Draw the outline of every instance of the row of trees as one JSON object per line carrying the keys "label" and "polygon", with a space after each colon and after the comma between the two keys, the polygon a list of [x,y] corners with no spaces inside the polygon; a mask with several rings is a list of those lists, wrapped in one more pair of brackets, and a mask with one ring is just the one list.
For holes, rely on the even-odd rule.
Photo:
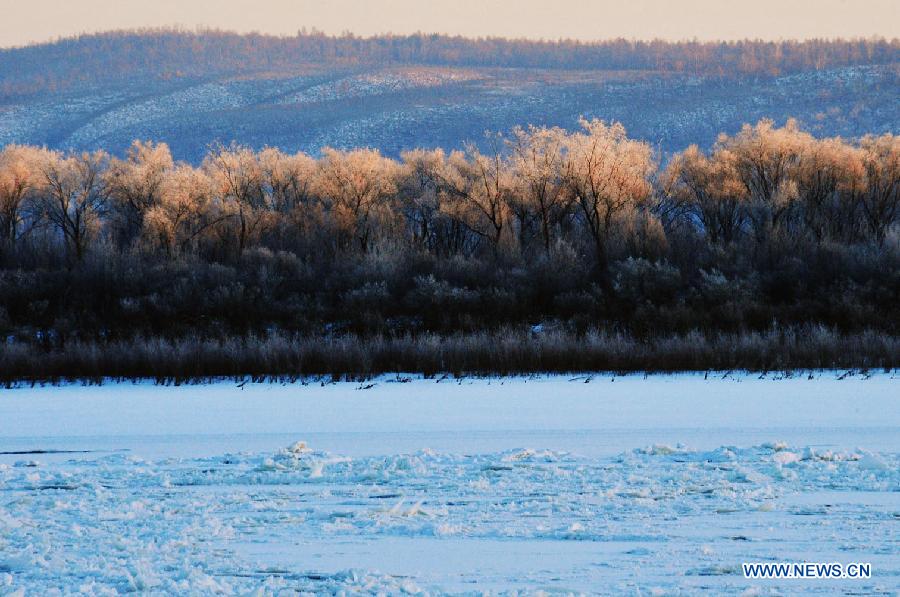
{"label": "row of trees", "polygon": [[585,330],[600,328],[652,337],[695,331],[736,334],[820,325],[847,331],[876,330],[892,338],[900,329],[900,224],[900,137],[886,135],[851,141],[813,138],[790,122],[781,128],[766,120],[720,139],[708,152],[693,146],[662,163],[650,145],[628,138],[620,125],[584,120],[576,131],[537,127],[521,128],[464,151],[413,150],[394,161],[368,149],[322,151],[321,157],[234,146],[212,148],[199,166],[176,162],[164,144],[137,141],[122,158],[102,153],[63,153],[34,147],[8,146],[0,150],[0,334],[30,342],[103,341],[119,337],[257,337],[279,329],[311,336],[345,330],[364,335],[516,329],[539,322]]}
{"label": "row of trees", "polygon": [[91,85],[118,79],[177,76],[206,76],[225,73],[297,69],[297,64],[360,65],[419,64],[449,66],[664,71],[728,77],[739,75],[765,76],[858,65],[897,63],[900,52],[900,40],[868,39],[840,40],[701,42],[638,41],[621,39],[595,42],[514,40],[499,38],[473,39],[440,35],[328,36],[315,31],[287,37],[208,31],[191,32],[165,29],[116,32],[78,36],[52,43],[0,51],[0,97],[57,90],[81,84]]}
{"label": "row of trees", "polygon": [[320,159],[270,148],[257,152],[242,146],[213,147],[199,167],[174,162],[166,144],[135,141],[124,160],[100,152],[67,154],[35,147],[9,145],[0,152],[0,250],[6,267],[26,266],[37,253],[55,255],[70,266],[99,244],[173,260],[186,255],[228,261],[254,245],[289,251],[308,258],[400,248],[447,256],[548,254],[562,243],[594,258],[602,280],[615,247],[655,257],[664,255],[668,231],[688,226],[714,247],[748,241],[760,247],[776,237],[827,243],[883,245],[900,218],[900,138],[889,134],[852,143],[837,138],[816,139],[789,122],[782,129],[765,120],[732,136],[723,135],[709,153],[694,146],[674,156],[662,170],[650,145],[628,138],[622,125],[584,120],[578,132],[542,127],[516,128],[507,137],[492,136],[494,150],[483,152],[471,145],[465,151],[413,150],[396,162],[371,149],[324,150]]}

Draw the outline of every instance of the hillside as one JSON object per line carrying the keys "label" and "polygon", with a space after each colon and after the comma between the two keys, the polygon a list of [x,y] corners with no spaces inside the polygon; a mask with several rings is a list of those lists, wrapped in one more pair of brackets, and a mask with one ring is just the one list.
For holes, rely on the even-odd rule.
{"label": "hillside", "polygon": [[608,42],[601,44],[480,40],[426,36],[371,38],[331,38],[316,34],[285,38],[226,34],[147,31],[88,36],[0,52],[0,144],[23,143],[81,149],[100,147],[120,153],[137,137],[169,142],[177,158],[196,161],[212,141],[237,141],[257,148],[268,145],[317,153],[322,146],[372,146],[390,155],[418,146],[457,147],[469,140],[482,140],[485,130],[504,131],[522,122],[574,127],[580,115],[624,122],[631,136],[649,141],[669,152],[693,143],[709,145],[720,131],[735,132],[743,122],[769,117],[781,122],[792,115],[813,134],[851,136],[894,131],[900,116],[896,95],[900,86],[900,47],[896,41],[713,44]]}

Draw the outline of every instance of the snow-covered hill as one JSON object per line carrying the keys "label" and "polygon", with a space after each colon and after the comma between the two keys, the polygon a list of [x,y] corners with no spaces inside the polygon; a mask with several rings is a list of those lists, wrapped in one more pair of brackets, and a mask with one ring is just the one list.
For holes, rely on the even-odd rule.
{"label": "snow-covered hill", "polygon": [[211,142],[238,142],[258,148],[267,145],[316,153],[324,146],[371,146],[395,156],[403,150],[423,146],[459,147],[466,141],[481,141],[485,131],[503,131],[520,124],[546,124],[574,128],[580,115],[624,122],[631,136],[647,140],[667,151],[678,150],[691,143],[711,144],[719,132],[734,132],[744,123],[767,117],[780,121],[796,116],[805,128],[818,135],[854,136],[895,131],[900,118],[900,75],[894,66],[884,65],[848,67],[776,77],[727,79],[630,71],[557,71],[542,69],[423,67],[298,67],[296,71],[123,82],[0,100],[0,144],[25,143],[77,149],[105,148],[120,153],[136,138],[168,141],[177,158],[197,161]]}

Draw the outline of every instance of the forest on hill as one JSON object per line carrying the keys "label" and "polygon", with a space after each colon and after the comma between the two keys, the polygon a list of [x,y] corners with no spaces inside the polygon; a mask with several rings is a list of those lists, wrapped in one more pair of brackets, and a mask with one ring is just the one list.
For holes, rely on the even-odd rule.
{"label": "forest on hill", "polygon": [[464,67],[531,68],[678,73],[729,78],[739,76],[773,76],[854,66],[894,64],[900,59],[900,39],[880,39],[776,41],[685,42],[618,40],[587,42],[571,40],[543,41],[520,39],[488,38],[473,39],[434,34],[360,36],[329,36],[319,32],[300,32],[291,38],[257,34],[244,35],[212,30],[195,32],[167,29],[151,29],[83,35],[43,44],[0,50],[0,98],[10,98],[124,80],[165,79],[245,73],[291,71],[310,64],[336,66],[380,65],[422,65]]}
{"label": "forest on hill", "polygon": [[[324,150],[321,157],[234,145],[213,147],[199,166],[174,161],[166,144],[136,141],[126,157],[10,145],[0,151],[0,327],[9,339],[0,352],[6,377],[34,375],[49,368],[59,374],[209,374],[385,371],[406,367],[433,370],[537,369],[822,366],[897,366],[900,282],[900,138],[888,133],[852,141],[814,137],[791,122],[781,128],[766,120],[721,138],[708,152],[692,145],[662,165],[650,144],[629,138],[621,124],[583,119],[577,131],[531,126],[491,137],[490,152],[470,144],[465,151],[413,150],[394,160],[372,149]],[[153,369],[162,360],[175,369]]]}

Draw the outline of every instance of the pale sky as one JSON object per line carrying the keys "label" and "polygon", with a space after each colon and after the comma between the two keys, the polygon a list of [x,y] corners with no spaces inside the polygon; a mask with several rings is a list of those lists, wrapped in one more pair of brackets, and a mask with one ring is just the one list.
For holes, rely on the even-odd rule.
{"label": "pale sky", "polygon": [[0,46],[22,45],[86,32],[152,26],[212,27],[243,32],[254,31],[292,36],[303,26],[335,34],[348,30],[358,34],[432,32],[478,36],[495,36],[557,39],[563,37],[590,40],[620,37],[639,39],[734,39],[738,38],[799,39],[814,37],[900,37],[900,0],[293,0],[0,0]]}

